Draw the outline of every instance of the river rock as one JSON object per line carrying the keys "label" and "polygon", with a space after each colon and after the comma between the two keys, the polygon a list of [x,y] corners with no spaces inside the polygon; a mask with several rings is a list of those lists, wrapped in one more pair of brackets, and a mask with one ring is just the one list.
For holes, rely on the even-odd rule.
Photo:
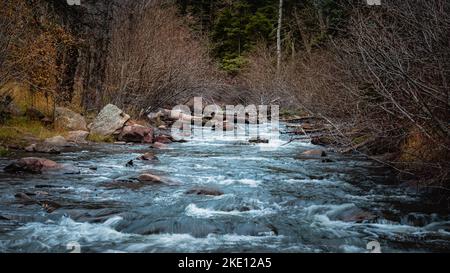
{"label": "river rock", "polygon": [[55,112],[55,125],[57,128],[61,128],[66,130],[75,131],[81,130],[83,131],[87,131],[87,125],[84,117],[78,113],[75,112],[67,108],[63,107],[56,107]]}
{"label": "river rock", "polygon": [[134,125],[128,125],[124,127],[118,137],[119,142],[120,141],[130,142],[141,143],[152,143],[153,141],[153,129],[149,127],[147,127],[140,125],[136,124]]}
{"label": "river rock", "polygon": [[50,154],[58,154],[62,151],[61,150],[60,148],[50,144],[40,143],[38,144],[32,144],[26,147],[25,150],[27,152],[45,153]]}
{"label": "river rock", "polygon": [[159,159],[155,156],[156,155],[150,152],[149,152],[147,153],[146,153],[137,158],[138,160],[151,161],[156,161]]}
{"label": "river rock", "polygon": [[249,139],[249,143],[257,143],[255,144],[261,143],[265,143],[265,144],[269,143],[269,140],[268,139],[264,139],[259,137],[254,138],[256,137]]}
{"label": "river rock", "polygon": [[13,196],[20,202],[26,204],[33,204],[37,202],[31,197],[28,194],[21,192],[17,193]]}
{"label": "river rock", "polygon": [[166,149],[168,146],[166,144],[158,142],[154,142],[156,143],[153,143],[151,147],[157,149]]}
{"label": "river rock", "polygon": [[44,145],[52,145],[58,147],[70,146],[66,139],[64,137],[60,136],[57,136],[49,138],[44,141]]}
{"label": "river rock", "polygon": [[342,208],[344,209],[339,209],[335,211],[331,212],[327,215],[330,219],[335,221],[352,222],[360,222],[372,220],[376,218],[377,217],[373,214],[367,211],[361,209],[353,205],[350,206]]}
{"label": "river rock", "polygon": [[217,189],[210,188],[196,187],[197,188],[193,188],[187,191],[186,190],[186,194],[203,195],[218,196],[223,195],[223,192]]}
{"label": "river rock", "polygon": [[70,142],[83,144],[87,143],[87,140],[86,140],[89,134],[89,132],[81,130],[76,130],[78,131],[72,131],[68,132],[66,139]]}
{"label": "river rock", "polygon": [[116,106],[111,104],[107,104],[101,111],[97,116],[93,123],[91,124],[90,129],[92,134],[104,136],[108,136],[114,134],[116,131],[121,129],[124,125],[131,117],[125,113],[120,109]]}
{"label": "river rock", "polygon": [[63,166],[51,160],[45,159],[46,158],[26,157],[28,158],[23,158],[5,167],[5,172],[12,173],[42,173],[42,171],[49,170],[58,169]]}
{"label": "river rock", "polygon": [[160,184],[164,183],[161,178],[161,177],[151,174],[145,173],[147,174],[141,174],[138,178],[139,181],[143,183],[150,184]]}
{"label": "river rock", "polygon": [[169,144],[173,142],[173,141],[172,137],[165,135],[160,135],[155,137],[155,142],[163,143],[164,144]]}
{"label": "river rock", "polygon": [[327,156],[327,153],[325,151],[321,150],[308,150],[302,153],[304,155],[309,155],[325,157]]}
{"label": "river rock", "polygon": [[42,206],[42,207],[47,213],[51,213],[58,209],[62,207],[63,206],[58,203],[53,201],[47,200],[45,200],[38,203]]}

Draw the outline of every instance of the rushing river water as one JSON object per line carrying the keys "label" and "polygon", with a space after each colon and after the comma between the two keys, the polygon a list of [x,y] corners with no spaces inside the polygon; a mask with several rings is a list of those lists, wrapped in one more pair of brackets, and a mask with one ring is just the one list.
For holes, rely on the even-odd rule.
{"label": "rushing river water", "polygon": [[[38,175],[12,175],[0,171],[0,252],[67,252],[67,244],[74,241],[81,245],[81,252],[367,252],[367,242],[378,241],[383,252],[426,251],[450,251],[450,220],[448,215],[428,206],[422,206],[416,192],[392,185],[392,175],[386,168],[360,158],[329,154],[333,162],[322,162],[322,158],[301,155],[305,150],[318,148],[306,142],[294,142],[284,145],[289,137],[282,134],[282,140],[268,144],[249,145],[245,138],[195,138],[186,143],[176,143],[163,150],[154,150],[160,162],[134,161],[134,167],[125,167],[127,162],[150,150],[147,145],[96,145],[81,147],[61,154],[46,157],[58,162],[75,165],[81,173],[49,173]],[[146,171],[174,181],[174,185],[148,186],[137,189],[105,187],[112,180],[131,179]],[[20,192],[49,199],[63,206],[48,214],[40,205],[20,203],[14,195]],[[225,194],[219,196],[192,195],[185,192],[196,187],[216,188]],[[0,161],[1,170],[12,160],[3,157]],[[261,149],[265,145],[271,145],[277,149]],[[26,155],[18,153],[17,158]]]}

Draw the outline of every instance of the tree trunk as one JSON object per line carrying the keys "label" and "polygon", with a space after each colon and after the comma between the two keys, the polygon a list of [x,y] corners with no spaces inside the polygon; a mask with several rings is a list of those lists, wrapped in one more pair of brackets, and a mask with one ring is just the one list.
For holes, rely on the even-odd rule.
{"label": "tree trunk", "polygon": [[280,0],[279,3],[279,14],[278,19],[277,38],[277,73],[281,72],[280,71],[281,61],[281,38],[282,20],[283,2],[283,0]]}

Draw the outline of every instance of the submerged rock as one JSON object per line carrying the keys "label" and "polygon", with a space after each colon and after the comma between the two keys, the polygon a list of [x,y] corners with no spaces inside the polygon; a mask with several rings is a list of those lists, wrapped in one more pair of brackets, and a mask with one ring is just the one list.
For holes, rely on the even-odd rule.
{"label": "submerged rock", "polygon": [[139,181],[145,183],[157,184],[161,184],[164,183],[161,178],[161,177],[151,174],[147,173],[145,174],[141,174],[138,178]]}
{"label": "submerged rock", "polygon": [[63,206],[58,203],[54,201],[44,199],[44,200],[38,198],[34,198],[29,195],[36,195],[37,197],[41,196],[36,194],[31,194],[20,192],[14,195],[17,200],[21,203],[26,205],[30,205],[35,204],[40,205],[47,213],[51,213],[59,208]]}
{"label": "submerged rock", "polygon": [[23,158],[5,167],[5,172],[12,173],[42,173],[42,171],[58,169],[62,168],[62,165],[50,160],[44,158],[29,157]]}
{"label": "submerged rock", "polygon": [[111,104],[107,104],[101,111],[97,116],[94,121],[90,126],[91,133],[96,135],[107,136],[114,134],[118,130],[123,128],[125,123],[130,119],[130,116],[125,113],[120,109],[116,106]]}
{"label": "submerged rock", "polygon": [[17,193],[13,196],[20,202],[26,204],[33,204],[37,202],[31,197],[28,194],[21,192]]}
{"label": "submerged rock", "polygon": [[335,211],[329,213],[328,216],[331,220],[337,221],[350,222],[360,222],[372,220],[376,218],[377,217],[373,214],[367,211],[361,209],[353,205],[351,206],[342,208]]}
{"label": "submerged rock", "polygon": [[127,162],[125,166],[128,167],[133,167],[134,165],[134,164],[133,160],[131,160]]}
{"label": "submerged rock", "polygon": [[78,130],[87,131],[87,125],[85,120],[83,116],[67,108],[63,107],[56,107],[55,112],[55,124],[57,128],[62,128],[62,129],[75,131]]}
{"label": "submerged rock", "polygon": [[264,139],[259,137],[254,137],[250,139],[249,138],[249,143],[256,143],[254,144],[265,143],[265,144],[269,143],[269,140],[268,139]]}
{"label": "submerged rock", "polygon": [[306,155],[311,155],[325,157],[327,156],[327,153],[323,150],[308,150],[304,152],[301,154]]}
{"label": "submerged rock", "polygon": [[208,188],[198,187],[197,188],[193,188],[187,191],[186,190],[186,194],[203,195],[218,196],[223,195],[223,192],[217,189],[212,188]]}
{"label": "submerged rock", "polygon": [[156,155],[150,152],[149,152],[147,153],[146,153],[142,155],[137,158],[138,160],[151,161],[158,161],[158,158],[155,156]]}
{"label": "submerged rock", "polygon": [[167,147],[167,145],[163,143],[158,142],[154,142],[156,143],[153,143],[151,147],[157,149],[166,149]]}

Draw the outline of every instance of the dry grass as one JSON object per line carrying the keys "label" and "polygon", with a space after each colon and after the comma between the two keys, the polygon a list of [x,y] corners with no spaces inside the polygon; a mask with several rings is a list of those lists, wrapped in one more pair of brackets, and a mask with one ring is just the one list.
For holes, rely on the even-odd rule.
{"label": "dry grass", "polygon": [[24,117],[14,117],[8,121],[4,125],[0,126],[0,145],[5,146],[14,146],[23,147],[29,144],[29,139],[44,140],[51,137],[63,134],[63,132],[59,130],[54,130],[50,128],[45,127],[41,122],[37,121],[32,121]]}
{"label": "dry grass", "polygon": [[40,111],[48,116],[52,116],[53,112],[53,101],[51,97],[46,97],[39,93],[35,94],[32,93],[28,85],[15,82],[11,82],[6,84],[0,88],[0,94],[4,93],[9,91],[13,98],[14,102],[19,108],[21,111],[25,111],[28,108],[32,107]]}

